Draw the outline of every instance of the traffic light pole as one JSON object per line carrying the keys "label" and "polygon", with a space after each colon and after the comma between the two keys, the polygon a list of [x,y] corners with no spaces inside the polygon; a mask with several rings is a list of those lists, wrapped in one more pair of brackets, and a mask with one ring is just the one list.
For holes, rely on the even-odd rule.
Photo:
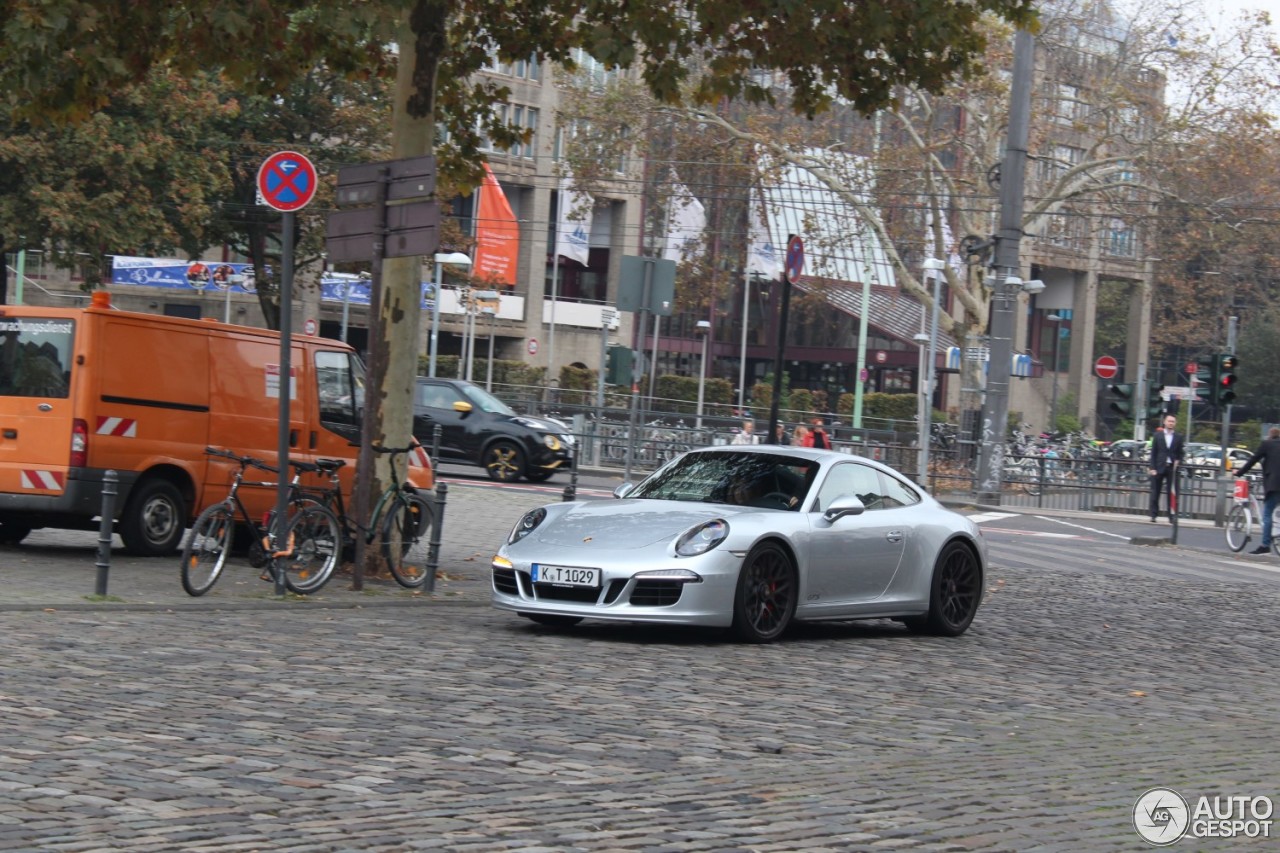
{"label": "traffic light pole", "polygon": [[[1133,402],[1134,436],[1134,441],[1145,441],[1146,437],[1146,401],[1148,401],[1146,367],[1145,363],[1139,363],[1137,367],[1137,380]],[[1140,404],[1142,408],[1142,412],[1137,411]]]}

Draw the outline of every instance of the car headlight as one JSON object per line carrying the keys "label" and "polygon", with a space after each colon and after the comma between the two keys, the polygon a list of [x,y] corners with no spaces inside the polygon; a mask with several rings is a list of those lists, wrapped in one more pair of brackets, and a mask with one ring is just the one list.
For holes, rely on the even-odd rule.
{"label": "car headlight", "polygon": [[540,507],[526,513],[517,523],[508,537],[508,544],[514,544],[522,539],[534,530],[545,520],[546,514],[545,509]]}
{"label": "car headlight", "polygon": [[675,551],[678,556],[687,557],[695,556],[708,552],[720,544],[729,534],[729,525],[725,521],[718,519],[702,523],[681,535],[676,544]]}
{"label": "car headlight", "polygon": [[543,442],[546,447],[553,451],[558,451],[560,448],[560,440],[556,435],[550,434],[543,434]]}

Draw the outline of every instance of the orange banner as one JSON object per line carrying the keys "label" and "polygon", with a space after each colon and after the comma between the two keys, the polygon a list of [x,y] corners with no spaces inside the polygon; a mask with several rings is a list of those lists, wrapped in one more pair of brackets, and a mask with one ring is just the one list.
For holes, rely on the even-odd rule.
{"label": "orange banner", "polygon": [[482,279],[515,287],[519,245],[519,229],[515,215],[489,165],[484,163],[485,176],[482,186],[478,189],[479,199],[477,216],[475,273]]}

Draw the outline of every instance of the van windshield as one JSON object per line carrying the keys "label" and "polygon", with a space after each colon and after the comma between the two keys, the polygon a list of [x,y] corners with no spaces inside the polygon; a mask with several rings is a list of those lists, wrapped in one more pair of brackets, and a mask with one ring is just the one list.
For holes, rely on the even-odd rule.
{"label": "van windshield", "polygon": [[67,398],[69,394],[75,323],[69,319],[0,316],[0,396]]}

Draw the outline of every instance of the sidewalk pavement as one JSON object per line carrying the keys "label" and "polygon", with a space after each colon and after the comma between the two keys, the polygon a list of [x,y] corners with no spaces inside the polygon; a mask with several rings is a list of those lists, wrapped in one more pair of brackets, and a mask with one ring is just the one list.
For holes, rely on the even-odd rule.
{"label": "sidewalk pavement", "polygon": [[[498,489],[486,484],[449,480],[436,585],[433,593],[402,589],[389,578],[366,578],[362,591],[353,591],[350,570],[340,570],[319,594],[276,597],[272,583],[260,579],[260,572],[239,559],[230,562],[214,589],[198,599],[186,594],[179,580],[179,557],[144,558],[127,555],[116,536],[107,573],[107,596],[96,596],[98,533],[89,531],[37,530],[19,546],[0,546],[0,611],[54,609],[198,609],[209,610],[282,607],[316,607],[429,606],[433,603],[463,602],[481,605],[489,600],[489,560],[517,520],[528,509],[560,499],[546,490]],[[987,505],[956,497],[940,496],[939,500],[955,509],[1049,516],[1100,521],[1143,521],[1110,513]],[[1168,523],[1131,537],[1134,544],[1162,544],[1168,541]],[[1185,519],[1179,523],[1186,527],[1213,528],[1211,520]]]}

